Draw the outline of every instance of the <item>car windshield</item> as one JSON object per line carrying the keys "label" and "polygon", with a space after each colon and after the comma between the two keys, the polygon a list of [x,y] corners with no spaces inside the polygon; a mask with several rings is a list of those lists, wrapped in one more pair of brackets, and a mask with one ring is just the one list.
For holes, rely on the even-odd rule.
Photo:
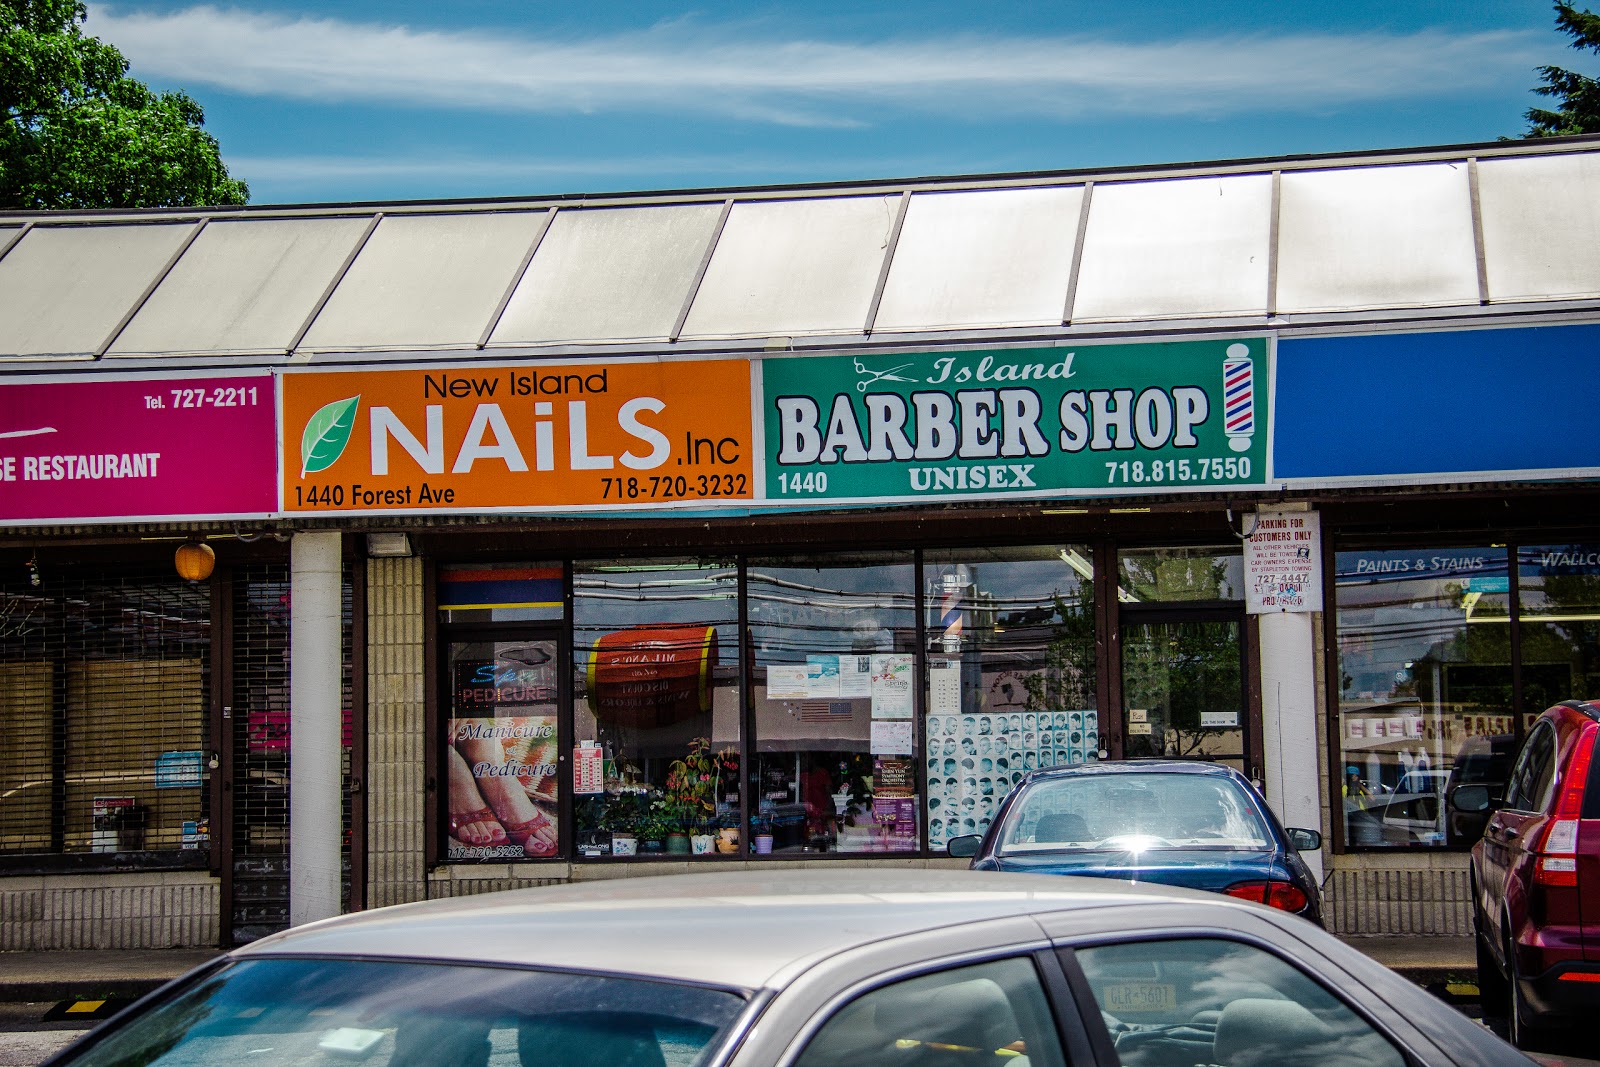
{"label": "car windshield", "polygon": [[707,1060],[745,1003],[737,993],[673,983],[522,969],[431,963],[282,958],[241,961],[226,967],[120,1027],[66,1061],[78,1065],[194,1065],[227,1063],[266,1067],[281,1065],[339,1064],[384,1067],[455,1065],[479,1067],[574,1067],[600,1062],[608,1067],[692,1067]]}
{"label": "car windshield", "polygon": [[1005,853],[1183,848],[1271,849],[1272,843],[1268,828],[1243,789],[1231,779],[1187,773],[1101,773],[1042,780],[1032,784],[1011,808],[1001,839],[1000,850]]}

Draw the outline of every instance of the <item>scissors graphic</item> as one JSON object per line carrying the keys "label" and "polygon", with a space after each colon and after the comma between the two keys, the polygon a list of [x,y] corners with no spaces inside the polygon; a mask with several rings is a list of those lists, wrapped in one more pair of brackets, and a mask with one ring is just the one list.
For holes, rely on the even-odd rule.
{"label": "scissors graphic", "polygon": [[880,381],[903,382],[912,382],[916,379],[901,376],[898,372],[912,366],[908,363],[883,371],[874,371],[864,366],[860,359],[854,359],[854,366],[858,374],[866,375],[871,374],[871,378],[857,383],[857,390],[864,393],[869,385],[873,385]]}

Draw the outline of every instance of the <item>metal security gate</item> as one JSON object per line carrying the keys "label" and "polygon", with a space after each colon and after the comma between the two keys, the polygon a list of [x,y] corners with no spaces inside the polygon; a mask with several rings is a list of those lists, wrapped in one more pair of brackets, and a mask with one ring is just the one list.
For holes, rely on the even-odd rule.
{"label": "metal security gate", "polygon": [[169,565],[104,568],[44,566],[33,561],[0,577],[0,797],[0,862],[14,870],[88,870],[112,862],[124,867],[204,867],[209,814],[207,699],[212,629],[209,589],[178,580]]}
{"label": "metal security gate", "polygon": [[[238,567],[231,574],[233,648],[231,702],[223,711],[231,739],[231,866],[225,886],[225,941],[242,945],[289,926],[290,582],[288,563],[267,563]],[[342,595],[342,705],[344,717],[342,776],[343,899],[350,899],[352,802],[351,777],[351,660],[352,587],[347,566]]]}

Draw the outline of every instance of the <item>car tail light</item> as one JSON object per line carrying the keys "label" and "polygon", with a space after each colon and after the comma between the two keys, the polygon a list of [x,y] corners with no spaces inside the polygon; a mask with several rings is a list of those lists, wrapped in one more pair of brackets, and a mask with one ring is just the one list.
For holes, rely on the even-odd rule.
{"label": "car tail light", "polygon": [[1588,726],[1578,740],[1573,756],[1561,783],[1561,791],[1550,823],[1539,848],[1534,875],[1534,882],[1548,886],[1576,887],[1578,883],[1576,851],[1584,794],[1594,747],[1594,735],[1599,728]]}
{"label": "car tail light", "polygon": [[1300,912],[1307,906],[1308,901],[1305,893],[1292,883],[1280,881],[1253,881],[1234,884],[1223,891],[1225,895],[1268,905],[1288,912]]}

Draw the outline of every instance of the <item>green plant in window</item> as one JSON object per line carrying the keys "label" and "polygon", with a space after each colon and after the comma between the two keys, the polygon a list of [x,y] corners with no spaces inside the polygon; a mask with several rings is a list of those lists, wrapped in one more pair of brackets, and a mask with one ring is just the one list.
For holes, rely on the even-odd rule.
{"label": "green plant in window", "polygon": [[666,776],[663,799],[669,816],[685,831],[709,825],[715,815],[719,770],[718,756],[714,753],[709,738],[692,738],[685,758],[671,762]]}
{"label": "green plant in window", "polygon": [[678,816],[670,802],[663,799],[651,801],[638,823],[637,834],[642,841],[662,841],[671,833],[679,831]]}

